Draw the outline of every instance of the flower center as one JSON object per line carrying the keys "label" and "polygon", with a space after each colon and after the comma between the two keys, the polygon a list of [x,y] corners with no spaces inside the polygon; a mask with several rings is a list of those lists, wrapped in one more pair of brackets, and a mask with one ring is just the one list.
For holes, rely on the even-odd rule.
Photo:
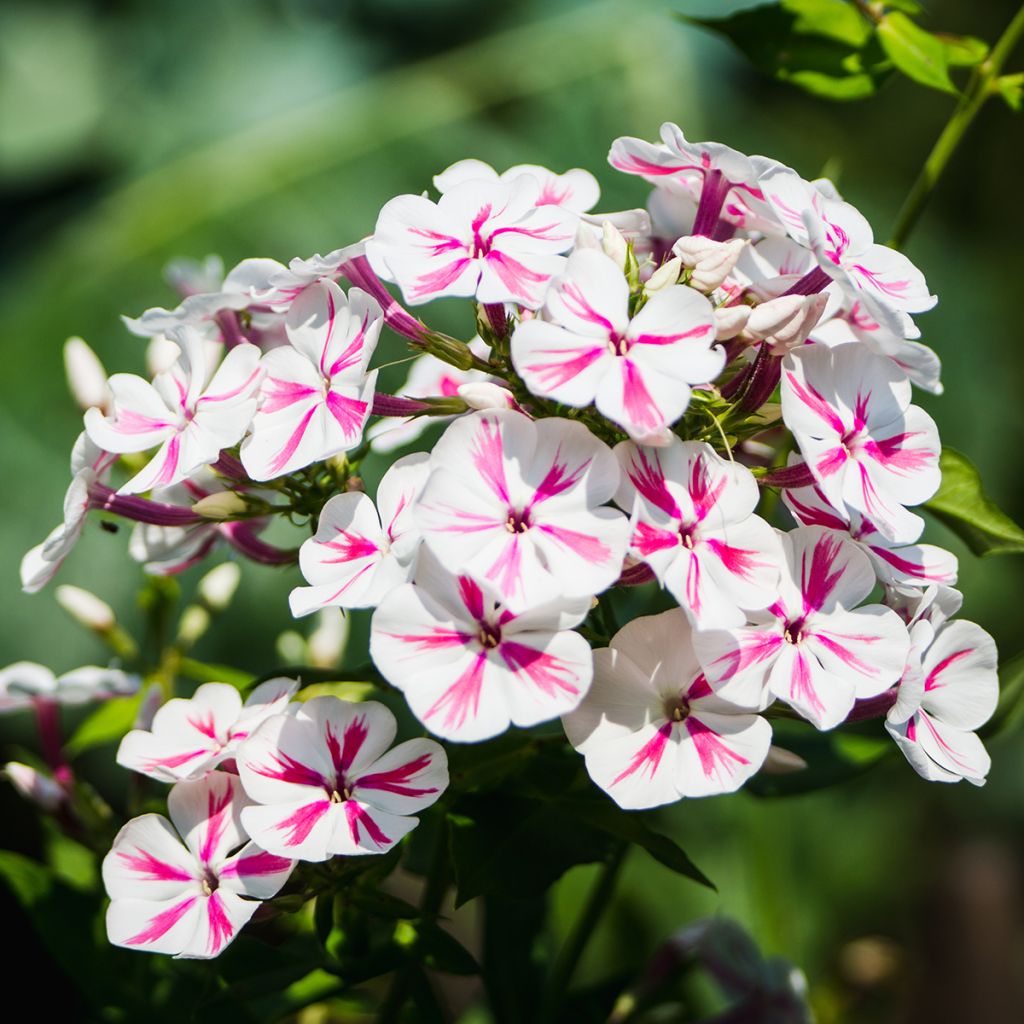
{"label": "flower center", "polygon": [[677,697],[671,698],[666,702],[665,709],[666,716],[671,722],[680,723],[686,720],[689,716],[691,712],[690,701],[685,695],[681,694]]}
{"label": "flower center", "polygon": [[690,550],[694,549],[695,543],[692,527],[681,526],[679,530],[680,543],[685,547]]}
{"label": "flower center", "polygon": [[803,631],[804,622],[798,621],[787,623],[784,632],[784,638],[786,642],[792,645],[798,645],[803,639]]}
{"label": "flower center", "polygon": [[519,510],[513,509],[509,509],[505,527],[508,532],[515,534],[521,534],[526,532],[530,528],[531,523],[528,509]]}
{"label": "flower center", "polygon": [[497,648],[501,642],[501,628],[488,622],[481,622],[478,637],[479,641],[484,648],[489,650]]}
{"label": "flower center", "polygon": [[335,785],[329,792],[329,799],[332,804],[341,803],[346,801],[352,798],[352,787],[344,782],[344,780],[337,780]]}
{"label": "flower center", "polygon": [[626,338],[616,333],[609,336],[608,349],[611,354],[621,357],[626,355],[629,349],[629,343]]}
{"label": "flower center", "polygon": [[204,896],[209,897],[219,888],[219,880],[216,874],[209,867],[205,867],[203,876],[200,880]]}

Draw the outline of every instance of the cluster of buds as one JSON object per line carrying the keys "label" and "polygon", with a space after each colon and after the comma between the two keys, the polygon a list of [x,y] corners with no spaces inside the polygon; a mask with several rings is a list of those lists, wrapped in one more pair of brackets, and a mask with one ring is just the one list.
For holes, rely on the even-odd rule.
{"label": "cluster of buds", "polygon": [[[153,573],[174,573],[207,557],[219,543],[264,564],[298,563],[307,584],[290,595],[295,617],[326,608],[372,609],[370,656],[431,734],[467,743],[559,718],[594,782],[626,809],[736,790],[767,763],[774,715],[805,718],[816,729],[881,717],[913,767],[929,780],[984,782],[990,761],[975,732],[996,708],[996,647],[980,626],[950,619],[959,606],[954,555],[919,541],[925,524],[913,510],[938,489],[940,443],[934,421],[911,401],[911,385],[940,394],[940,365],[911,318],[936,304],[920,271],[901,253],[875,243],[868,221],[825,180],[808,181],[777,161],[691,140],[666,123],[659,143],[621,137],[610,147],[610,165],[653,185],[646,209],[593,214],[600,192],[592,174],[522,165],[500,173],[478,160],[461,160],[433,179],[440,198],[402,194],[382,207],[372,236],[321,258],[243,261],[224,277],[217,263],[175,268],[182,303],[126,322],[149,341],[154,378],[103,374],[75,342],[73,387],[89,406],[73,458],[64,522],[24,559],[23,585],[38,590],[57,572],[92,509],[137,521],[130,552]],[[121,763],[175,784],[170,812],[189,850],[178,849],[166,823],[129,824],[108,864],[114,940],[190,955],[219,951],[259,897],[284,881],[292,861],[387,849],[444,786],[444,752],[430,740],[386,754],[395,725],[379,706],[311,702],[279,711],[290,690],[241,705],[232,689],[202,690],[192,701],[167,704],[149,732],[126,739]],[[417,353],[407,385],[397,395],[378,393],[373,356],[383,326],[406,338]],[[433,330],[408,310],[448,296],[473,302],[478,336],[464,342]],[[661,587],[676,606],[616,627],[607,591]],[[357,475],[361,462],[409,447],[432,419],[448,423],[433,449],[397,457],[370,498]],[[308,518],[311,534],[297,553],[269,545],[258,533],[276,515]],[[138,872],[185,889],[143,922]],[[795,524],[781,530],[767,520],[778,490]],[[266,857],[267,879],[256,884],[239,865]],[[213,879],[228,877],[233,898],[217,900]],[[368,777],[393,779],[363,802]],[[223,859],[248,836],[259,850]],[[109,480],[120,464],[129,472],[117,489]],[[150,833],[167,849],[147,853]]]}

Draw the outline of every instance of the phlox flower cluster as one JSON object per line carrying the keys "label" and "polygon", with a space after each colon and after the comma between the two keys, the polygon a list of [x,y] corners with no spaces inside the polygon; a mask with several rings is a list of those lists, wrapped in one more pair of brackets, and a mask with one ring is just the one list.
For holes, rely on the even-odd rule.
{"label": "phlox flower cluster", "polygon": [[[601,190],[590,172],[459,161],[433,179],[437,192],[392,197],[366,239],[309,260],[245,259],[225,275],[216,260],[172,269],[182,302],[125,322],[148,342],[152,377],[106,373],[75,344],[72,389],[87,408],[61,524],[24,559],[23,585],[36,591],[54,575],[92,514],[135,520],[131,552],[151,573],[175,573],[223,547],[263,564],[297,563],[305,582],[290,594],[296,618],[327,608],[370,610],[370,658],[430,734],[461,744],[559,719],[594,783],[625,809],[737,790],[767,763],[774,717],[802,718],[819,731],[878,717],[916,770],[928,780],[984,782],[989,762],[976,732],[996,706],[996,648],[980,626],[950,618],[959,607],[956,557],[922,539],[920,507],[940,487],[938,428],[913,399],[913,386],[941,394],[941,365],[912,318],[936,305],[922,274],[905,255],[875,242],[868,221],[826,180],[807,181],[778,161],[691,139],[668,123],[657,142],[621,137],[610,146],[610,166],[649,185],[647,208],[596,214]],[[298,861],[387,851],[446,787],[445,754],[435,741],[417,738],[391,749],[396,721],[380,704],[293,699],[296,684],[273,679],[242,701],[234,688],[214,683],[164,705],[149,726],[124,738],[119,763],[172,786],[170,820],[148,816],[126,825],[106,863],[113,941],[188,956],[215,955]],[[406,339],[416,354],[407,382],[395,395],[379,391],[374,357],[384,327]],[[445,297],[469,304],[478,333],[466,342],[434,330],[417,314]],[[269,544],[259,533],[277,515],[309,522],[298,554]],[[433,421],[444,429],[426,452],[409,449]],[[618,625],[615,612],[645,606],[653,611]],[[379,466],[371,496],[359,469]]]}

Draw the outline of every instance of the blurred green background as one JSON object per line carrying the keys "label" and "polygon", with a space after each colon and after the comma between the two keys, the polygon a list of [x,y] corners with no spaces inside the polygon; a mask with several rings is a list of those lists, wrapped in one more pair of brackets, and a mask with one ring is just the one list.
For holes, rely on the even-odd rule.
{"label": "blurred green background", "polygon": [[[693,0],[489,0],[78,0],[6,0],[0,8],[0,200],[4,222],[0,280],[0,455],[7,496],[0,524],[0,664],[31,658],[61,671],[105,657],[98,643],[67,620],[48,591],[32,598],[18,591],[18,560],[58,521],[70,448],[81,422],[64,386],[60,344],[71,333],[84,336],[113,370],[142,371],[144,344],[124,330],[118,316],[174,301],[160,271],[172,257],[306,256],[348,243],[371,231],[378,208],[392,195],[428,189],[432,175],[459,158],[589,167],[603,183],[602,210],[643,205],[645,185],[608,168],[604,155],[617,134],[655,138],[661,121],[676,120],[691,135],[774,156],[811,177],[826,170],[884,237],[953,100],[898,78],[862,104],[832,105],[759,77],[726,43],[674,20],[673,9],[710,16],[751,4]],[[992,778],[986,788],[928,786],[898,757],[843,787],[804,797],[762,801],[750,795],[678,805],[663,821],[719,886],[718,897],[676,878],[638,852],[582,966],[583,981],[643,960],[670,932],[701,914],[722,910],[746,923],[766,952],[784,955],[805,970],[821,1021],[1008,1024],[1024,1020],[1024,742],[1014,735],[994,741]],[[1024,520],[1024,363],[1020,326],[1021,231],[1021,118],[992,102],[967,138],[908,249],[941,301],[919,324],[945,364],[946,396],[917,398],[938,420],[944,441],[972,456],[995,499],[1019,521]],[[198,656],[263,673],[277,662],[273,640],[288,624],[285,599],[298,574],[250,568],[225,626],[203,640]],[[992,631],[1006,660],[1024,647],[1018,560],[976,560],[938,525],[930,525],[931,539],[959,551],[966,615]],[[94,589],[132,624],[141,572],[126,557],[126,533],[105,534],[93,522],[59,579]],[[932,0],[927,27],[994,39],[1017,5],[1000,0]],[[5,786],[0,794],[5,845],[29,851],[37,840],[33,818]],[[555,893],[560,922],[568,922],[593,870],[580,868],[567,875]],[[442,304],[433,320],[463,334],[470,327]],[[392,336],[378,361],[402,358],[402,344]],[[0,724],[0,739],[20,738],[24,723]],[[397,385],[405,370],[399,365],[384,380]]]}

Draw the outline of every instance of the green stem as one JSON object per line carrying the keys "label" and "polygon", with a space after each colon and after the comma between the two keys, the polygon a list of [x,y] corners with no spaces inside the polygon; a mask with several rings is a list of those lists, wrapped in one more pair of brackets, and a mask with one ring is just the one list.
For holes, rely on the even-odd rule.
{"label": "green stem", "polygon": [[[447,834],[448,835],[447,819],[442,817],[439,823],[431,865],[419,907],[423,919],[431,920],[437,917],[449,886]],[[391,987],[377,1017],[377,1024],[397,1024],[402,1010],[411,994],[419,965],[410,959],[397,970]]]}
{"label": "green stem", "polygon": [[559,1019],[560,1008],[575,970],[600,918],[607,907],[629,848],[628,844],[622,843],[613,853],[603,866],[588,896],[581,912],[558,954],[543,990],[538,1024],[552,1024]]}
{"label": "green stem", "polygon": [[975,69],[950,119],[936,142],[900,211],[889,245],[897,250],[902,248],[928,202],[937,183],[968,129],[987,100],[994,93],[994,84],[1001,73],[1003,65],[1024,33],[1024,4],[1003,32],[986,60]]}

